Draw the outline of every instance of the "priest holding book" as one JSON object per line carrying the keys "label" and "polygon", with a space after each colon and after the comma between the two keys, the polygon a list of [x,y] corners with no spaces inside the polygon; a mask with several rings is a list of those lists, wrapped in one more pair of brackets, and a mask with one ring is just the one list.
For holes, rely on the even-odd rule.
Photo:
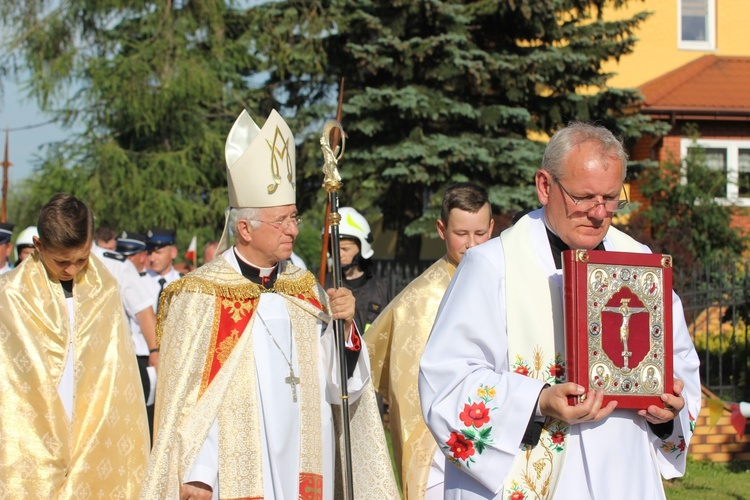
{"label": "priest holding book", "polygon": [[[641,409],[619,409],[615,400],[604,403],[604,391],[565,381],[565,346],[563,304],[562,251],[572,249],[649,253],[649,249],[611,226],[612,216],[629,202],[623,190],[628,158],[620,141],[605,128],[582,123],[572,123],[552,136],[535,179],[541,209],[527,214],[499,237],[468,251],[459,266],[439,310],[420,365],[420,395],[424,419],[450,463],[446,463],[445,498],[562,498],[590,499],[617,498],[665,498],[661,479],[684,475],[691,432],[701,404],[698,358],[690,338],[679,298],[671,291],[673,391],[659,395],[660,402]],[[573,406],[568,401],[576,396],[586,396]]]}

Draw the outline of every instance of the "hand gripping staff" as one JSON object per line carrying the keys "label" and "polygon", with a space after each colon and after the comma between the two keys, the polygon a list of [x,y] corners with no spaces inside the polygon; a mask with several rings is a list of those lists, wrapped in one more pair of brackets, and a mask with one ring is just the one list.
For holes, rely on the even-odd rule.
{"label": "hand gripping staff", "polygon": [[[331,208],[327,222],[330,227],[331,241],[330,247],[333,264],[333,274],[332,279],[333,287],[337,289],[341,287],[342,281],[342,275],[339,244],[340,239],[339,228],[341,217],[339,213],[338,192],[343,185],[337,167],[338,162],[343,156],[345,141],[344,131],[340,123],[335,120],[328,120],[324,126],[320,142],[324,158],[323,170],[324,176],[323,186],[328,193],[328,204]],[[349,400],[347,383],[348,375],[345,347],[345,340],[344,323],[342,319],[337,319],[334,325],[334,333],[339,357],[341,392],[341,400],[345,453],[345,468],[347,500],[353,500],[354,496],[353,491],[352,464],[350,433]],[[335,152],[331,147],[332,134],[337,128],[340,132],[341,147],[336,147]]]}

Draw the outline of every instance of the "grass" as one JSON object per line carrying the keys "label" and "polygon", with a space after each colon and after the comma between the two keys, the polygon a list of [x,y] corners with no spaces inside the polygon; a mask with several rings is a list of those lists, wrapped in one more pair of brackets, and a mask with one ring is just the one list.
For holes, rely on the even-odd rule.
{"label": "grass", "polygon": [[696,461],[689,457],[685,477],[664,481],[667,500],[720,499],[743,499],[750,498],[750,462],[715,463],[708,461]]}

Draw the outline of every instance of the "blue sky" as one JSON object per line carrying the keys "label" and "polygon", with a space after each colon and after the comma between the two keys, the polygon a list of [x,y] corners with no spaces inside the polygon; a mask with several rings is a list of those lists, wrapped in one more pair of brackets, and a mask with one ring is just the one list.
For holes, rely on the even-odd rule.
{"label": "blue sky", "polygon": [[7,79],[3,82],[4,94],[0,103],[0,160],[1,162],[5,143],[5,129],[10,128],[9,159],[13,165],[9,170],[9,178],[11,183],[17,182],[27,177],[32,173],[35,163],[35,157],[41,156],[42,152],[40,149],[44,144],[64,139],[71,134],[63,129],[58,125],[50,124],[25,130],[22,128],[50,121],[50,117],[42,113],[34,102],[25,99],[22,90],[13,82]]}

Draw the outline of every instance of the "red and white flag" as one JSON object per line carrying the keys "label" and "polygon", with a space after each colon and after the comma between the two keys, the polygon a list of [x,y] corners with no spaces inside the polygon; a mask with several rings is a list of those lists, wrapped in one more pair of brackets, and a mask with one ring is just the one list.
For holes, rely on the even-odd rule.
{"label": "red and white flag", "polygon": [[186,259],[191,261],[195,263],[196,259],[197,249],[197,237],[193,236],[185,256]]}

